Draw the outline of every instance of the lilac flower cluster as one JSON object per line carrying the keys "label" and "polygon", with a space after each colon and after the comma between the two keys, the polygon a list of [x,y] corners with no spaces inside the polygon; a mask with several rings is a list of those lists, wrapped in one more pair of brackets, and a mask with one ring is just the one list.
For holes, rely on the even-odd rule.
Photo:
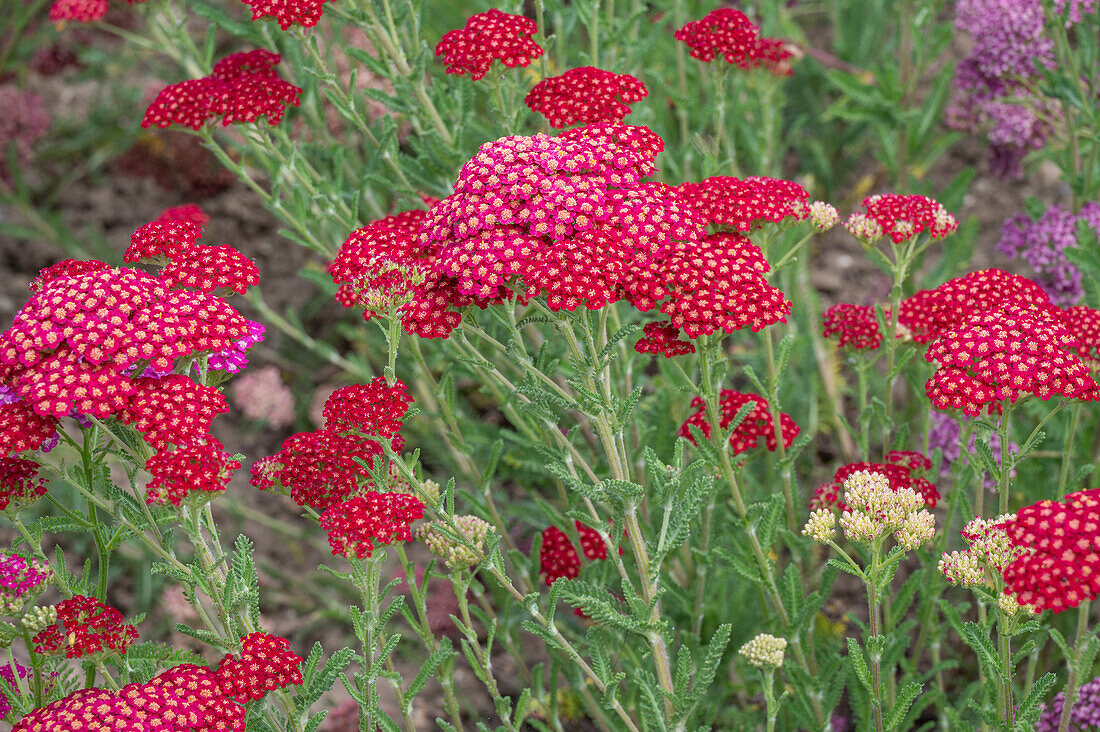
{"label": "lilac flower cluster", "polygon": [[1076,215],[1056,205],[1049,208],[1035,221],[1020,213],[1004,221],[1001,238],[995,249],[1011,258],[1021,259],[1036,271],[1035,281],[1040,284],[1055,303],[1064,307],[1077,303],[1083,295],[1082,276],[1075,266],[1066,259],[1065,250],[1077,244],[1077,221],[1084,221],[1100,235],[1100,203],[1091,202],[1085,204]]}
{"label": "lilac flower cluster", "polygon": [[1095,13],[1100,9],[1100,2],[1097,0],[1054,0],[1054,9],[1060,14],[1065,13],[1068,6],[1069,12],[1067,20],[1067,25],[1071,24],[1082,23],[1084,14]]}
{"label": "lilac flower cluster", "polygon": [[52,575],[49,565],[33,560],[28,560],[18,555],[0,551],[0,613],[9,614],[16,614],[20,612],[28,600],[36,596],[44,589],[43,585]]}
{"label": "lilac flower cluster", "polygon": [[[962,428],[960,423],[953,415],[940,411],[932,410],[928,442],[929,454],[938,447],[941,451],[940,475],[945,478],[951,473],[952,467],[962,454],[961,436]],[[1001,444],[999,435],[991,433],[989,442],[996,464],[1001,465]],[[990,491],[995,491],[998,483],[988,472],[983,471],[983,486]],[[968,453],[974,453],[977,435],[972,433],[969,439]],[[1019,448],[1015,442],[1009,442],[1009,449],[1014,451]],[[971,419],[963,415],[962,419]],[[1015,476],[1014,469],[1011,476]]]}
{"label": "lilac flower cluster", "polygon": [[1027,151],[1041,147],[1050,131],[1042,118],[1053,113],[1053,106],[1027,92],[1028,82],[1038,77],[1040,67],[1053,65],[1053,41],[1044,36],[1044,10],[1040,0],[959,0],[955,28],[969,34],[975,42],[971,51],[958,65],[954,82],[956,96],[948,110],[949,123],[956,128],[970,131],[987,130],[991,148],[991,166],[995,174],[1004,178],[1017,178],[1022,175],[1021,162]]}
{"label": "lilac flower cluster", "polygon": [[[1096,678],[1080,686],[1077,697],[1072,710],[1068,729],[1074,732],[1083,732],[1100,728],[1100,678]],[[1064,694],[1060,692],[1043,712],[1035,728],[1036,732],[1054,732],[1058,730],[1064,702]]]}
{"label": "lilac flower cluster", "polygon": [[236,373],[244,369],[248,362],[247,351],[264,339],[265,328],[260,322],[248,321],[248,333],[228,348],[210,355],[208,359],[208,367],[215,370],[221,370],[231,373]]}

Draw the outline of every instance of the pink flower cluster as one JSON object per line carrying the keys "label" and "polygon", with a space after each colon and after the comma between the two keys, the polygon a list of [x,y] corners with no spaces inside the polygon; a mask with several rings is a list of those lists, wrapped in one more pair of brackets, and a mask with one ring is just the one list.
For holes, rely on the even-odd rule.
{"label": "pink flower cluster", "polygon": [[52,576],[52,571],[48,564],[35,560],[29,560],[19,555],[0,551],[0,611],[4,614],[18,614],[26,604],[27,600],[36,596],[45,589],[44,585]]}
{"label": "pink flower cluster", "polygon": [[532,110],[544,116],[553,128],[563,128],[575,123],[621,122],[631,111],[630,105],[649,95],[645,85],[638,79],[628,74],[617,74],[591,66],[569,69],[559,76],[546,78],[536,84],[525,97],[525,103]]}
{"label": "pink flower cluster", "polygon": [[274,69],[281,61],[280,55],[263,49],[231,54],[217,63],[209,76],[188,80],[171,85],[162,90],[147,110],[141,124],[145,128],[153,126],[164,128],[176,124],[198,130],[210,120],[221,117],[223,126],[235,123],[252,123],[265,116],[271,126],[279,124],[287,106],[298,106],[301,89],[279,78]]}

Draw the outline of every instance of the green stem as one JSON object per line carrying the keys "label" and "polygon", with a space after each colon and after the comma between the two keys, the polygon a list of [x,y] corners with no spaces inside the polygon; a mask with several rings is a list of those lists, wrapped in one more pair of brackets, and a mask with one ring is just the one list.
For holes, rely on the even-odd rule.
{"label": "green stem", "polygon": [[998,427],[998,433],[1000,440],[1001,466],[998,491],[999,497],[999,510],[1001,514],[1007,513],[1011,488],[1011,466],[1009,462],[1009,444],[1011,404],[1005,403]]}
{"label": "green stem", "polygon": [[1005,722],[1005,730],[1013,730],[1015,723],[1015,707],[1013,701],[1011,638],[1008,626],[1008,620],[1003,612],[998,612],[998,651],[1001,664],[1001,670],[1003,681],[1000,695],[1002,702],[1002,716]]}
{"label": "green stem", "polygon": [[1072,410],[1071,418],[1067,433],[1064,438],[1061,456],[1061,465],[1057,495],[1061,496],[1067,494],[1068,481],[1070,469],[1073,462],[1073,449],[1083,404],[1080,400],[1075,400]]}
{"label": "green stem", "polygon": [[793,532],[797,531],[795,511],[793,501],[793,492],[791,474],[791,466],[786,459],[786,446],[783,433],[779,402],[779,378],[772,340],[772,328],[766,328],[764,342],[769,393],[768,398],[769,410],[776,442],[776,450],[780,464],[782,468],[780,472],[781,484],[784,499],[788,529]]}
{"label": "green stem", "polygon": [[876,544],[873,548],[872,566],[866,581],[868,600],[869,622],[869,629],[870,637],[867,642],[872,678],[871,701],[875,732],[883,732],[882,690],[881,649],[883,642],[881,636],[882,628],[881,624],[878,580],[879,566],[879,551],[880,547]]}
{"label": "green stem", "polygon": [[1068,732],[1073,708],[1076,701],[1079,682],[1082,670],[1080,664],[1084,643],[1084,637],[1088,628],[1089,622],[1090,600],[1086,599],[1078,606],[1078,620],[1075,637],[1073,653],[1074,659],[1066,659],[1069,666],[1069,672],[1066,687],[1064,691],[1062,711],[1057,732]]}

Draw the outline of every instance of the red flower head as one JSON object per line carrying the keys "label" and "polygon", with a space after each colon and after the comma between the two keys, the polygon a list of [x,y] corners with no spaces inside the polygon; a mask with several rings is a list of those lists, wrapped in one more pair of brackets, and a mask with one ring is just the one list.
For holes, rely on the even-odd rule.
{"label": "red flower head", "polygon": [[298,24],[304,27],[311,27],[316,25],[323,13],[323,4],[325,0],[241,0],[252,8],[252,20],[268,17],[275,18],[283,31],[289,29],[291,25]]}
{"label": "red flower head", "polygon": [[210,435],[187,442],[175,444],[173,448],[161,447],[146,463],[145,468],[153,476],[146,489],[146,503],[181,505],[181,501],[192,493],[207,495],[223,492],[234,471],[240,468],[240,463],[232,458],[223,448],[220,442]]}
{"label": "red flower head", "polygon": [[674,356],[694,353],[696,349],[691,342],[679,339],[680,329],[668,323],[656,322],[649,322],[644,327],[644,335],[635,344],[635,350],[640,353],[660,354],[670,358]]}
{"label": "red flower head", "polygon": [[[102,19],[108,11],[108,0],[55,0],[49,11],[49,19],[57,24],[66,21],[73,21],[86,23]],[[145,0],[127,0],[131,6],[136,2],[141,2]]]}
{"label": "red flower head", "polygon": [[888,463],[857,462],[843,466],[837,469],[831,482],[818,487],[810,500],[809,507],[811,512],[818,509],[835,507],[841,511],[847,510],[847,506],[839,499],[839,495],[844,486],[844,482],[855,473],[862,471],[881,474],[889,481],[890,488],[895,491],[905,488],[909,488],[924,497],[926,506],[930,509],[934,508],[941,496],[936,486],[920,475],[931,467],[930,461],[921,453],[909,451],[891,451],[887,456]]}
{"label": "red flower head", "polygon": [[[738,454],[758,447],[762,436],[769,451],[775,451],[778,445],[768,403],[764,398],[754,394],[746,394],[732,390],[722,389],[720,397],[719,427],[727,429],[745,403],[754,405],[730,436],[730,443],[733,454]],[[702,397],[695,397],[690,405],[698,410],[686,420],[677,434],[694,442],[689,426],[696,426],[706,437],[710,436],[710,424],[706,414],[706,403]],[[799,428],[788,414],[780,414],[781,431],[785,447],[789,447],[799,432]]]}
{"label": "red flower head", "polygon": [[628,74],[618,74],[589,66],[567,70],[563,75],[544,79],[534,86],[524,100],[530,109],[541,114],[548,119],[552,127],[562,128],[575,123],[621,122],[631,111],[630,106],[648,95],[645,85],[639,80]]}
{"label": "red flower head", "polygon": [[[881,227],[882,232],[897,243],[913,238],[923,232],[928,232],[932,239],[944,238],[954,233],[958,227],[956,219],[941,204],[930,198],[918,195],[885,194],[871,196],[863,200],[864,214],[856,214],[857,222],[869,219]],[[851,218],[846,226],[852,231],[853,222]]]}
{"label": "red flower head", "polygon": [[43,417],[35,413],[29,405],[21,400],[5,404],[0,404],[0,457],[12,456],[21,452],[40,449],[44,443],[57,434],[58,426],[57,418]]}
{"label": "red flower head", "polygon": [[192,246],[176,254],[160,271],[159,277],[168,287],[184,287],[206,292],[225,290],[244,294],[249,288],[259,283],[259,272],[255,264],[232,246]]}
{"label": "red flower head", "polygon": [[1074,340],[1072,347],[1077,353],[1081,359],[1087,362],[1094,368],[1100,365],[1100,311],[1086,306],[1072,306],[1064,310],[1064,317],[1068,331]]}
{"label": "red flower head", "polygon": [[0,335],[0,366],[9,367],[5,380],[34,411],[43,416],[62,417],[74,412],[108,418],[124,408],[133,389],[132,368],[143,362],[162,372],[172,370],[174,359],[194,353],[223,350],[248,333],[247,321],[223,301],[206,294],[169,290],[154,277],[138,270],[109,268],[54,278],[41,286],[16,317],[11,328]]}
{"label": "red flower head", "polygon": [[1015,594],[1020,605],[1033,605],[1038,613],[1049,609],[1056,613],[1075,607],[1083,601],[1094,599],[1100,591],[1100,489],[1091,489],[1068,494],[1063,501],[1044,500],[1020,510],[1013,521],[1006,524],[1005,529],[1013,545],[1025,549],[1026,553],[1012,561],[1005,569],[1006,594]]}
{"label": "red flower head", "polygon": [[210,218],[197,204],[184,204],[179,206],[166,208],[155,220],[158,221],[185,221],[190,222],[202,227],[209,222]]}
{"label": "red flower head", "polygon": [[527,66],[531,61],[541,56],[544,50],[530,37],[538,30],[535,21],[522,16],[506,14],[494,8],[486,12],[473,15],[468,20],[464,28],[449,31],[444,34],[436,49],[436,56],[442,56],[447,69],[446,73],[459,75],[470,74],[471,79],[476,80],[483,78],[495,60],[499,60],[507,67]]}
{"label": "red flower head", "polygon": [[110,269],[108,264],[95,260],[85,260],[66,259],[41,270],[31,282],[29,288],[32,293],[37,292],[46,284],[59,278],[75,276],[90,272],[94,272],[105,269]]}
{"label": "red flower head", "polygon": [[34,636],[33,641],[37,653],[64,653],[69,658],[79,658],[86,655],[109,651],[124,654],[139,636],[134,626],[123,623],[121,611],[90,597],[77,595],[56,604],[57,622]]}
{"label": "red flower head", "polygon": [[[399,433],[409,406],[413,399],[400,379],[390,386],[383,377],[377,377],[368,384],[358,384],[338,389],[326,400],[323,410],[326,429],[342,433],[355,433],[366,436],[375,436],[400,441]],[[401,450],[399,442],[392,449]]]}
{"label": "red flower head", "polygon": [[147,110],[141,124],[146,128],[154,125],[162,128],[177,124],[197,130],[208,121],[220,116],[224,126],[239,122],[250,123],[265,115],[272,127],[280,122],[287,106],[298,106],[301,89],[279,78],[274,67],[282,61],[280,55],[261,49],[230,55],[218,62],[209,76],[173,84],[161,91]]}
{"label": "red flower head", "polygon": [[150,444],[159,449],[170,443],[180,444],[191,441],[209,433],[211,424],[215,416],[228,411],[228,405],[224,397],[217,389],[199,384],[187,377],[179,374],[170,374],[160,378],[140,378],[133,381],[133,391],[126,406],[118,415],[123,423],[134,426]]}
{"label": "red flower head", "polygon": [[424,283],[428,276],[430,265],[436,253],[435,247],[424,245],[419,236],[420,226],[427,214],[426,209],[413,209],[372,223],[353,232],[341,247],[329,270],[334,282],[340,285],[335,299],[345,307],[357,306],[364,309],[364,318],[369,319],[394,311],[399,312],[413,299],[416,288]]}
{"label": "red flower head", "polygon": [[227,654],[220,663],[214,675],[224,695],[242,702],[261,700],[268,692],[292,685],[300,685],[304,681],[300,669],[303,659],[291,651],[289,641],[281,637],[261,632],[255,632],[241,638],[241,651],[239,655]]}
{"label": "red flower head", "polygon": [[254,464],[252,470],[252,485],[264,491],[279,486],[290,489],[292,499],[302,506],[309,505],[319,511],[324,511],[333,505],[345,500],[357,490],[360,484],[369,482],[370,476],[369,468],[373,466],[375,458],[383,453],[377,442],[326,430],[294,434],[283,443],[279,452]]}
{"label": "red flower head", "polygon": [[1021,394],[1030,394],[1044,400],[1056,395],[1091,400],[1100,399],[1100,392],[1088,369],[1070,349],[1075,342],[1061,319],[1048,310],[1004,304],[999,309],[976,313],[968,318],[958,327],[933,342],[926,353],[926,360],[938,363],[938,368],[926,385],[926,391],[934,406],[943,409],[958,409],[977,417],[985,407],[993,411],[1003,399],[1015,402]]}
{"label": "red flower head", "polygon": [[10,507],[19,508],[28,505],[47,492],[44,478],[38,476],[38,471],[40,464],[32,460],[10,457],[0,457],[0,511],[6,510]]}
{"label": "red flower head", "polygon": [[[550,526],[543,530],[540,551],[540,571],[547,585],[551,585],[558,579],[563,577],[571,579],[580,575],[580,557],[568,535],[556,526]],[[573,521],[580,540],[583,553],[586,559],[593,561],[606,559],[608,547],[597,531],[579,521]]]}
{"label": "red flower head", "polygon": [[1026,307],[1054,310],[1048,296],[1041,287],[1027,278],[996,269],[976,271],[948,281],[933,290],[923,290],[902,301],[899,313],[899,323],[907,328],[917,342],[926,343],[958,327],[971,315],[996,308],[1004,303]]}
{"label": "red flower head", "polygon": [[760,37],[758,28],[740,11],[729,8],[721,8],[713,11],[700,20],[690,22],[675,33],[675,38],[685,43],[690,49],[690,56],[705,62],[713,61],[717,55],[722,55],[730,63],[744,69],[765,68],[777,75],[789,75],[791,71],[788,61],[793,55],[780,40]]}
{"label": "red flower head", "polygon": [[374,492],[369,491],[343,502],[332,505],[320,516],[320,526],[327,531],[333,555],[355,556],[361,559],[371,556],[375,542],[385,544],[411,540],[410,525],[423,517],[423,503],[415,497],[406,493]]}
{"label": "red flower head", "polygon": [[873,306],[864,306],[845,303],[839,303],[829,308],[824,314],[824,337],[828,338],[834,335],[839,335],[838,347],[850,346],[856,350],[876,349],[881,345],[882,339],[878,326]]}
{"label": "red flower head", "polygon": [[660,311],[670,316],[671,326],[682,328],[690,339],[722,330],[728,333],[748,326],[754,332],[777,322],[785,322],[791,307],[782,292],[768,283],[764,275],[769,268],[760,250],[746,238],[738,234],[718,233],[696,241],[684,239],[673,243],[663,264],[665,281],[670,296],[660,307]]}
{"label": "red flower head", "polygon": [[753,177],[742,179],[725,176],[713,176],[697,183],[685,183],[678,187],[678,195],[688,204],[700,212],[708,223],[731,226],[738,231],[747,232],[768,222],[777,224],[789,218],[799,221],[806,220],[810,216],[809,194],[802,186],[791,181],[764,177]]}
{"label": "red flower head", "polygon": [[202,237],[202,225],[192,219],[163,218],[156,219],[138,228],[131,236],[131,243],[124,255],[124,262],[137,262],[143,259],[170,258],[177,257],[196,244],[197,240]]}

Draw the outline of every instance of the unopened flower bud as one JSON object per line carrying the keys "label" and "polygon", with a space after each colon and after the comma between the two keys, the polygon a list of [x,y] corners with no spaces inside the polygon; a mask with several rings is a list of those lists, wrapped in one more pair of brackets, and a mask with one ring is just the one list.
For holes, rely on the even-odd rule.
{"label": "unopened flower bud", "polygon": [[838,222],[840,217],[838,211],[832,205],[822,201],[813,201],[809,207],[809,218],[814,227],[820,232],[826,231],[834,227]]}
{"label": "unopened flower bud", "polygon": [[830,509],[818,509],[812,512],[802,531],[802,535],[811,537],[814,541],[824,544],[836,537],[836,516]]}
{"label": "unopened flower bud", "polygon": [[879,223],[872,218],[864,214],[852,214],[844,224],[844,228],[854,237],[869,244],[873,243],[884,236],[883,228]]}
{"label": "unopened flower bud", "polygon": [[935,518],[929,511],[917,511],[909,515],[904,524],[894,535],[897,543],[907,550],[911,551],[928,542],[933,538],[935,531]]}
{"label": "unopened flower bud", "polygon": [[985,573],[980,560],[972,551],[954,551],[942,555],[937,568],[949,582],[965,586],[972,586],[985,584]]}
{"label": "unopened flower bud", "polygon": [[788,643],[786,639],[773,636],[765,633],[760,633],[740,648],[739,653],[747,659],[750,664],[758,668],[767,669],[773,669],[782,666],[786,647]]}
{"label": "unopened flower bud", "polygon": [[491,528],[487,522],[475,516],[465,515],[454,517],[454,524],[464,541],[458,541],[450,535],[451,531],[443,521],[434,521],[419,525],[415,528],[413,533],[426,547],[429,551],[443,559],[446,566],[453,570],[466,569],[475,565],[484,558],[484,541]]}
{"label": "unopened flower bud", "polygon": [[55,624],[57,620],[57,611],[55,606],[48,606],[46,607],[36,607],[31,609],[23,618],[21,622],[21,627],[32,635],[37,634],[46,628]]}
{"label": "unopened flower bud", "polygon": [[432,479],[427,479],[421,482],[421,490],[433,505],[438,503],[440,495],[440,484]]}

